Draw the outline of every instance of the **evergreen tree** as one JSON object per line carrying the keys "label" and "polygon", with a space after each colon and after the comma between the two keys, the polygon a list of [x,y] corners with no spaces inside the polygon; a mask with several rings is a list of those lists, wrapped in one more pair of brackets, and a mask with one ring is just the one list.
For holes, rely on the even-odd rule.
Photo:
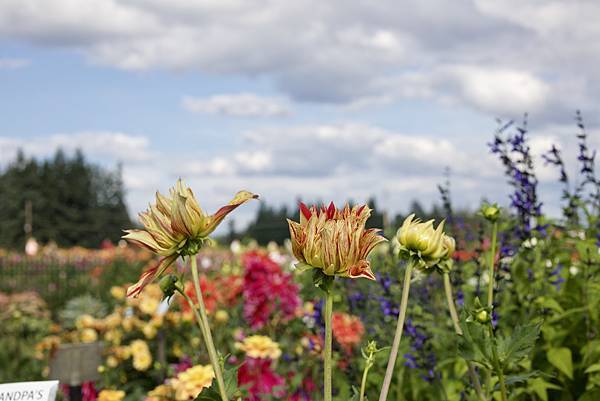
{"label": "evergreen tree", "polygon": [[25,203],[31,202],[33,214],[33,236],[41,243],[55,242],[64,247],[79,245],[89,247],[98,247],[105,238],[114,242],[120,238],[122,228],[131,224],[124,201],[124,192],[120,166],[114,171],[103,169],[87,162],[82,152],[78,150],[72,158],[67,157],[62,150],[58,150],[52,159],[41,161],[27,157],[19,151],[16,158],[0,175],[0,247],[22,248],[26,240],[23,228],[25,221]]}

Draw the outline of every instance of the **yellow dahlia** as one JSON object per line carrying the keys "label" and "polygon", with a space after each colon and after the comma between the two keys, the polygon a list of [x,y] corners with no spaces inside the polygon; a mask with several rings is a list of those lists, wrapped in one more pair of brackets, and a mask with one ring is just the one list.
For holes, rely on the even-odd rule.
{"label": "yellow dahlia", "polygon": [[254,335],[245,338],[242,342],[236,342],[235,347],[240,350],[244,351],[246,355],[252,358],[262,359],[266,358],[273,359],[278,359],[281,355],[281,350],[278,343],[273,341],[269,337],[260,335]]}
{"label": "yellow dahlia", "polygon": [[204,213],[190,188],[185,185],[182,180],[178,180],[175,187],[171,188],[169,197],[156,192],[156,203],[150,205],[146,212],[139,213],[140,220],[144,227],[143,230],[127,230],[123,238],[145,248],[163,257],[157,265],[144,272],[137,283],[129,288],[127,292],[127,296],[136,296],[149,283],[159,276],[180,256],[195,255],[202,244],[226,216],[236,208],[251,199],[255,199],[259,196],[247,191],[239,191],[228,204],[222,207],[213,216]]}
{"label": "yellow dahlia", "polygon": [[208,365],[196,365],[178,374],[178,375],[175,379],[171,380],[170,384],[175,391],[176,400],[190,400],[196,398],[203,389],[210,386],[214,377],[214,372],[212,366]]}
{"label": "yellow dahlia", "polygon": [[447,237],[443,232],[444,224],[444,220],[434,229],[434,220],[423,222],[419,219],[415,219],[415,215],[411,213],[404,221],[397,233],[395,238],[399,246],[399,251],[409,257],[416,257],[419,263],[419,267],[426,268],[434,266],[449,254],[449,251],[454,251],[454,241],[451,237]]}
{"label": "yellow dahlia", "polygon": [[122,401],[125,396],[125,392],[120,390],[111,390],[105,389],[99,392],[98,396],[97,401]]}

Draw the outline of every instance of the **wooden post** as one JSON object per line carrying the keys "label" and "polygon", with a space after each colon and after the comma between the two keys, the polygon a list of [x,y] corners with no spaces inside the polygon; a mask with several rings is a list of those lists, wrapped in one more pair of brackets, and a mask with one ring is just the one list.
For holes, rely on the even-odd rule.
{"label": "wooden post", "polygon": [[32,204],[31,200],[26,200],[25,205],[25,219],[24,228],[25,236],[26,240],[32,237],[32,220],[33,219],[32,212]]}

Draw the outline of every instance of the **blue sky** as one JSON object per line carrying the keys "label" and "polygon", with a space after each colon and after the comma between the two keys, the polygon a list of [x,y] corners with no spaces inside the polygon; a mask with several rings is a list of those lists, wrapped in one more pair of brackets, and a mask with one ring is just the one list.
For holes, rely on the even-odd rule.
{"label": "blue sky", "polygon": [[[538,155],[556,142],[575,165],[573,110],[581,108],[589,124],[592,144],[597,146],[600,47],[600,6],[595,2],[509,1],[474,0],[453,3],[427,0],[399,10],[394,3],[320,2],[141,0],[5,0],[0,5],[0,166],[9,162],[19,147],[32,156],[46,157],[57,148],[82,148],[91,160],[110,167],[121,161],[132,215],[146,206],[156,188],[164,192],[180,176],[190,183],[207,209],[216,208],[241,187],[260,193],[267,202],[291,204],[296,199],[364,200],[372,194],[391,211],[405,211],[413,198],[429,203],[438,199],[436,184],[442,181],[445,166],[451,167],[454,201],[458,206],[475,207],[483,196],[506,204],[507,191],[498,162],[488,154],[486,143],[491,140],[497,118],[510,119],[529,111],[533,151]],[[553,170],[538,164],[546,209],[556,213],[560,204]],[[256,205],[239,212],[240,225],[249,219]]]}

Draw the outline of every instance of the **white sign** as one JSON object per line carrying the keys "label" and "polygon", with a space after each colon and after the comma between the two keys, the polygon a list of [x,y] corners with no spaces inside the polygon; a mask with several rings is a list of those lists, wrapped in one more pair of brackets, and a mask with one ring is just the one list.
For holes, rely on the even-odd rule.
{"label": "white sign", "polygon": [[53,381],[46,381],[24,382],[0,384],[0,401],[55,401],[57,391],[59,382],[57,380]]}

